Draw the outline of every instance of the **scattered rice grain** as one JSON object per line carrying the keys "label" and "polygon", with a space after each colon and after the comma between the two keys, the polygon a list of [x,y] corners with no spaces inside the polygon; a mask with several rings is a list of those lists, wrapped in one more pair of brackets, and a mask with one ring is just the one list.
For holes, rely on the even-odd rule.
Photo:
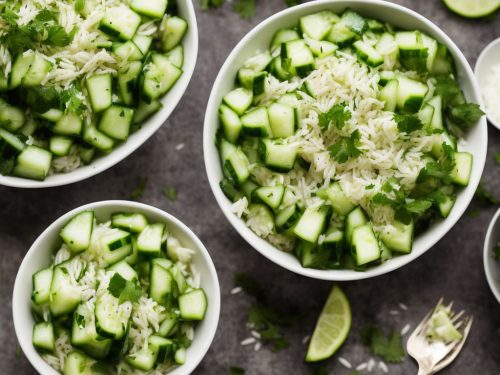
{"label": "scattered rice grain", "polygon": [[250,345],[256,343],[257,339],[253,337],[249,337],[240,342],[240,345],[245,346]]}
{"label": "scattered rice grain", "polygon": [[351,363],[346,359],[342,357],[339,357],[338,360],[340,364],[349,369],[353,368],[352,367]]}
{"label": "scattered rice grain", "polygon": [[234,288],[230,291],[231,296],[232,295],[235,295],[241,292],[242,290],[242,288],[240,287],[236,287]]}

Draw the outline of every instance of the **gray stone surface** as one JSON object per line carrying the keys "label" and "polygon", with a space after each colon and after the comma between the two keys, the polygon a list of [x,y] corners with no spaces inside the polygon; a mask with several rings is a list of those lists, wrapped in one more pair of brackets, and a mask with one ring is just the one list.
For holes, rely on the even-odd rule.
{"label": "gray stone surface", "polygon": [[[16,354],[17,343],[11,317],[11,295],[16,272],[25,253],[41,231],[59,216],[73,208],[92,201],[128,198],[140,177],[147,176],[149,180],[142,201],[168,211],[182,220],[200,236],[212,255],[221,282],[222,306],[218,332],[209,353],[197,370],[196,374],[224,374],[232,364],[245,368],[248,374],[307,374],[311,370],[303,361],[306,348],[300,341],[311,332],[331,284],[294,275],[269,262],[243,241],[224,218],[214,199],[207,183],[202,157],[202,130],[204,113],[212,83],[225,58],[242,36],[263,19],[284,8],[282,0],[258,0],[259,5],[254,21],[242,21],[230,9],[229,3],[222,9],[208,13],[198,12],[200,35],[200,52],[196,72],[183,100],[166,124],[147,143],[131,156],[110,170],[86,181],[66,187],[38,190],[23,190],[0,187],[0,374],[32,374],[36,373],[21,353]],[[456,301],[457,308],[464,308],[473,313],[476,319],[468,342],[460,357],[444,374],[500,374],[500,308],[488,288],[482,266],[482,246],[487,225],[496,208],[482,209],[478,217],[465,216],[433,249],[411,264],[393,273],[373,279],[342,284],[352,303],[353,323],[351,335],[336,357],[326,362],[331,374],[349,374],[335,359],[342,355],[356,365],[370,358],[370,352],[361,345],[358,334],[361,327],[369,323],[400,329],[407,323],[415,325],[441,296]],[[251,299],[242,295],[230,296],[234,272],[247,272],[259,278],[266,286],[274,303],[286,302],[298,307],[302,315],[299,323],[284,332],[292,345],[275,354],[266,348],[256,352],[250,347],[241,347],[238,343],[249,335],[245,327],[246,312]],[[500,17],[476,21],[463,19],[447,11],[439,0],[397,0],[402,4],[414,9],[438,24],[462,49],[472,65],[485,45],[500,35]],[[489,155],[484,176],[487,187],[500,196],[500,167],[494,164],[493,156],[500,146],[500,133],[490,127]],[[409,357],[403,363],[390,366],[390,374],[416,374],[416,365]],[[178,200],[172,203],[163,197],[162,190],[166,186],[175,186],[179,192]],[[398,302],[406,303],[409,311],[391,316],[390,310],[398,310]],[[185,149],[176,152],[175,145],[185,143]]]}

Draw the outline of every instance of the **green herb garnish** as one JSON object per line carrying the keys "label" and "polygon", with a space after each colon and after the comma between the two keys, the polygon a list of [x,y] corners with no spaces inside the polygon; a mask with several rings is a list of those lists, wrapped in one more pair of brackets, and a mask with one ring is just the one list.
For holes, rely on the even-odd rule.
{"label": "green herb garnish", "polygon": [[348,137],[343,137],[338,141],[329,147],[328,149],[330,152],[331,157],[340,163],[345,163],[351,158],[359,156],[362,152],[358,148],[360,144],[360,134],[358,130],[356,130]]}
{"label": "green herb garnish", "polygon": [[143,196],[146,186],[148,179],[147,177],[141,177],[137,186],[132,192],[130,198],[133,200],[139,200]]}
{"label": "green herb garnish", "polygon": [[484,183],[482,180],[479,184],[477,189],[475,193],[475,197],[482,203],[488,205],[496,205],[500,203],[500,201],[489,191],[487,189],[484,185]]}
{"label": "green herb garnish", "polygon": [[239,14],[241,18],[245,19],[249,19],[253,18],[255,14],[256,0],[235,0],[233,8],[235,12]]}
{"label": "green herb garnish", "polygon": [[76,29],[69,33],[66,33],[65,29],[57,23],[58,15],[46,9],[42,10],[26,25],[18,25],[17,21],[19,17],[14,13],[6,8],[1,16],[10,26],[8,31],[1,37],[0,42],[8,48],[14,55],[19,54],[28,49],[32,49],[37,43],[41,44],[61,47],[69,45],[72,42]]}
{"label": "green herb garnish", "polygon": [[207,10],[210,8],[216,8],[222,6],[225,2],[225,0],[201,0],[201,7],[203,10]]}
{"label": "green herb garnish", "polygon": [[245,374],[245,370],[243,368],[239,367],[233,367],[235,366],[231,367],[230,368],[230,375],[243,375]]}
{"label": "green herb garnish", "polygon": [[248,294],[254,297],[256,301],[250,307],[248,313],[248,322],[251,327],[260,334],[260,340],[264,343],[268,343],[272,345],[272,351],[278,351],[289,346],[288,342],[281,331],[281,328],[292,325],[297,319],[297,314],[293,314],[294,309],[287,309],[286,313],[282,313],[274,308],[265,304],[266,297],[264,293],[264,288],[254,279],[250,276],[245,274],[240,273],[235,275],[235,285],[240,286]]}
{"label": "green herb garnish", "polygon": [[142,290],[139,285],[131,281],[125,280],[119,273],[115,273],[112,277],[108,286],[108,290],[110,294],[119,299],[120,304],[126,301],[137,302],[142,294]]}
{"label": "green herb garnish", "polygon": [[351,120],[352,115],[349,109],[343,104],[335,104],[326,112],[319,114],[319,126],[322,128],[329,128],[330,124],[334,125],[338,129],[342,129],[345,125],[346,121]]}
{"label": "green herb garnish", "polygon": [[85,317],[77,313],[75,313],[74,316],[74,318],[79,328],[85,328],[86,324],[86,322]]}
{"label": "green herb garnish", "polygon": [[403,361],[405,355],[402,340],[401,334],[395,330],[392,331],[388,337],[386,337],[382,329],[374,326],[368,326],[361,330],[360,334],[363,344],[369,346],[374,354],[379,356],[387,362],[394,363]]}
{"label": "green herb garnish", "polygon": [[177,195],[178,195],[177,191],[175,187],[167,187],[163,189],[163,193],[166,198],[171,201],[173,201],[177,200]]}
{"label": "green herb garnish", "polygon": [[500,242],[493,247],[492,252],[493,258],[498,261],[499,259],[500,261]]}
{"label": "green herb garnish", "polygon": [[495,157],[495,160],[496,164],[500,165],[500,153],[496,153],[494,157]]}
{"label": "green herb garnish", "polygon": [[397,125],[399,131],[401,132],[410,133],[414,131],[422,129],[423,125],[422,121],[416,115],[410,114],[395,114],[393,118]]}

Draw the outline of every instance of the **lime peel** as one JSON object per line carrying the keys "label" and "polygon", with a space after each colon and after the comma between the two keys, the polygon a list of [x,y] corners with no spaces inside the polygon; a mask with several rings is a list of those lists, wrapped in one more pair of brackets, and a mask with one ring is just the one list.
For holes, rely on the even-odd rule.
{"label": "lime peel", "polygon": [[306,357],[306,362],[316,362],[331,357],[337,351],[347,338],[350,331],[351,323],[351,313],[349,301],[343,291],[336,285],[334,285],[323,308],[319,317],[313,334],[311,339]]}
{"label": "lime peel", "polygon": [[500,6],[500,0],[443,0],[444,4],[452,11],[464,17],[471,18],[478,18],[487,16],[495,12]]}

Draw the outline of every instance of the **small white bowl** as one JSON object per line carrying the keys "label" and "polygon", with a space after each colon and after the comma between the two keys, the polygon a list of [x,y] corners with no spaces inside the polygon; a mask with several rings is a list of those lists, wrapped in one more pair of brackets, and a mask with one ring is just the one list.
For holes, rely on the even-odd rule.
{"label": "small white bowl", "polygon": [[278,13],[259,24],[242,39],[227,58],[218,75],[212,89],[206,112],[204,127],[204,159],[210,185],[217,201],[228,220],[245,240],[263,255],[275,263],[289,270],[302,275],[318,279],[345,281],[369,278],[395,270],[414,260],[427,251],[451,229],[463,214],[473,197],[480,180],[486,159],[487,143],[487,130],[486,121],[483,117],[467,134],[464,150],[472,153],[474,158],[470,184],[459,192],[455,206],[447,219],[438,221],[430,228],[415,239],[413,250],[410,254],[396,257],[380,265],[367,269],[364,273],[350,270],[323,270],[303,268],[297,258],[291,254],[281,251],[251,231],[244,222],[231,212],[231,203],[225,196],[218,185],[223,176],[219,154],[214,141],[219,124],[218,109],[224,95],[234,88],[234,83],[237,72],[247,58],[259,51],[268,50],[269,44],[275,32],[280,28],[296,26],[301,16],[327,9],[338,13],[349,7],[364,16],[383,20],[405,29],[418,29],[427,33],[446,45],[454,59],[457,67],[457,77],[468,101],[483,104],[472,70],[463,54],[448,36],[436,25],[416,12],[391,2],[376,0],[339,1],[335,0],[317,0],[293,7]]}
{"label": "small white bowl", "polygon": [[500,242],[500,208],[492,219],[489,225],[485,239],[483,255],[484,267],[487,280],[491,290],[500,304],[500,261],[494,259],[492,253],[493,248]]}
{"label": "small white bowl", "polygon": [[64,224],[77,213],[86,210],[94,210],[97,220],[102,221],[108,220],[113,212],[142,212],[150,221],[160,221],[166,223],[169,230],[183,245],[194,250],[193,262],[201,276],[201,285],[207,294],[208,306],[205,319],[197,325],[193,342],[187,351],[187,362],[172,371],[168,375],[186,375],[191,373],[202,360],[209,348],[216,332],[220,311],[220,289],[217,275],[214,265],[208,252],[196,235],[183,223],[171,215],[161,210],[145,204],[127,201],[103,201],[84,205],[69,212],[62,216],[49,226],[36,240],[24,258],[16,277],[13,294],[13,315],[15,331],[22,350],[34,368],[42,375],[61,375],[46,363],[35,349],[32,343],[32,332],[34,321],[31,309],[32,275],[37,271],[49,265],[54,251],[58,249],[61,244],[59,233]]}
{"label": "small white bowl", "polygon": [[49,176],[43,181],[38,181],[12,176],[0,176],[0,185],[22,188],[41,188],[65,185],[73,183],[89,178],[106,170],[118,163],[127,157],[144,143],[164,124],[176,107],[184,94],[192,77],[195,68],[198,52],[198,35],[197,22],[193,2],[189,0],[177,1],[179,15],[188,21],[188,30],[183,40],[184,52],[184,59],[183,74],[168,93],[161,100],[163,107],[155,114],[143,123],[140,129],[130,134],[128,139],[113,149],[109,154],[98,157],[88,165],[80,167],[68,173],[62,173]]}
{"label": "small white bowl", "polygon": [[[487,85],[488,80],[491,79],[492,66],[500,64],[500,37],[490,43],[481,53],[478,58],[476,63],[474,72],[480,88],[481,89],[486,85]],[[491,115],[487,106],[484,106],[485,111],[488,118],[489,122],[497,128],[500,129],[500,119],[496,119]]]}

